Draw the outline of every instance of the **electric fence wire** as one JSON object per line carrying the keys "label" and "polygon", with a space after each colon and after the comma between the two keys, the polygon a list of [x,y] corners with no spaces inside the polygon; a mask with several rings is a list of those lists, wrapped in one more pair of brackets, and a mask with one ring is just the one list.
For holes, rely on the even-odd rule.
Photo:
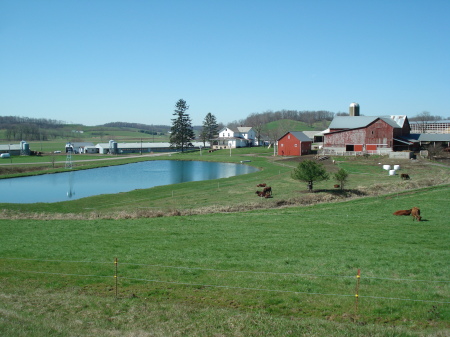
{"label": "electric fence wire", "polygon": [[[355,297],[355,295],[343,294],[322,293],[318,292],[305,292],[284,290],[257,288],[241,287],[221,285],[215,285],[195,283],[191,283],[168,281],[157,280],[153,279],[148,279],[125,277],[119,277],[119,279],[130,280],[159,283],[181,285],[187,286],[204,287],[209,287],[241,290],[256,291],[274,292],[283,293],[300,294],[311,295],[334,296],[345,297]],[[392,300],[410,301],[427,303],[450,304],[450,301],[442,301],[424,300],[418,299],[398,298],[388,297],[374,296],[370,296],[358,295],[359,298],[383,299]],[[54,275],[69,276],[109,278],[113,278],[113,276],[97,275],[91,275],[59,273],[55,273],[35,271],[15,270],[10,270],[15,272],[30,273],[43,274]]]}
{"label": "electric fence wire", "polygon": [[[279,275],[302,276],[312,277],[347,278],[355,278],[355,275],[338,275],[322,274],[300,273],[284,273],[274,272],[256,271],[236,270],[205,268],[194,267],[176,266],[172,266],[156,264],[133,263],[125,262],[121,262],[120,265],[140,266],[164,268],[180,269],[193,270],[206,271],[223,272],[238,273],[261,274]],[[0,257],[0,259],[17,260],[31,261],[48,262],[73,263],[82,263],[105,264],[111,264],[111,262],[85,261],[56,260],[44,259],[13,258],[6,257]],[[396,281],[419,282],[446,283],[450,283],[450,280],[429,280],[415,279],[393,278],[361,276],[361,279],[368,279],[381,280]]]}

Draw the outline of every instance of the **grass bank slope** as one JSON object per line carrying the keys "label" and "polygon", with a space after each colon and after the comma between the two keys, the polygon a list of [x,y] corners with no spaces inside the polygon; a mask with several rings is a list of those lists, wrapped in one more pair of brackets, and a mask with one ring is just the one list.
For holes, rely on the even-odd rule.
{"label": "grass bank slope", "polygon": [[[2,235],[0,250],[1,277],[0,332],[7,336],[116,335],[162,336],[170,335],[193,336],[281,336],[290,335],[317,336],[447,336],[450,330],[450,276],[448,186],[438,186],[407,193],[392,194],[334,203],[233,213],[113,220],[104,219],[90,220],[0,220]],[[422,210],[423,222],[414,222],[410,216],[396,217],[391,213],[398,209],[407,209],[418,205]],[[117,289],[115,283],[115,256],[119,261],[117,265]],[[358,268],[362,272],[359,285],[356,276]]]}

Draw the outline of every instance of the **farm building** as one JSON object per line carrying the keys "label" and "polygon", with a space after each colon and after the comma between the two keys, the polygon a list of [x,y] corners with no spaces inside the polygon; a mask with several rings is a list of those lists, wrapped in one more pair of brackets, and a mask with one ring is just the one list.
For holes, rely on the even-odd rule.
{"label": "farm building", "polygon": [[237,148],[253,146],[255,145],[256,138],[256,134],[252,127],[242,127],[242,126],[234,129],[227,127],[224,128],[219,131],[219,137],[213,140],[212,148],[214,149]]}
{"label": "farm building", "polygon": [[411,133],[417,134],[420,133],[444,134],[450,134],[450,120],[442,120],[438,121],[414,121],[410,122],[411,126]]}
{"label": "farm building", "polygon": [[82,153],[88,153],[86,150],[86,148],[93,147],[94,145],[93,143],[83,142],[70,142],[66,144],[65,148],[65,152],[68,153],[69,151],[75,154]]}
{"label": "farm building", "polygon": [[298,131],[292,131],[288,132],[277,140],[278,146],[278,155],[283,156],[299,156],[308,154],[311,152],[312,140],[306,135],[302,132]]}
{"label": "farm building", "polygon": [[24,141],[22,141],[18,144],[14,144],[0,145],[0,154],[6,154],[6,153],[12,156],[26,155],[30,155],[31,151],[28,143]]}
{"label": "farm building", "polygon": [[[147,142],[125,143],[119,143],[112,141],[108,143],[100,143],[92,147],[86,148],[86,153],[113,154],[145,153],[162,152],[178,152],[179,150],[171,147],[169,143],[151,143]],[[200,147],[204,147],[203,142],[192,142],[192,149],[199,149]],[[205,147],[209,147],[209,143],[207,142]]]}
{"label": "farm building", "polygon": [[410,125],[407,116],[403,115],[394,115],[390,116],[376,117],[354,115],[352,116],[338,116],[334,118],[329,127],[329,132],[324,134],[324,143],[323,145],[324,153],[349,154],[355,153],[384,154],[394,151],[412,150],[415,144],[407,140],[410,134]]}

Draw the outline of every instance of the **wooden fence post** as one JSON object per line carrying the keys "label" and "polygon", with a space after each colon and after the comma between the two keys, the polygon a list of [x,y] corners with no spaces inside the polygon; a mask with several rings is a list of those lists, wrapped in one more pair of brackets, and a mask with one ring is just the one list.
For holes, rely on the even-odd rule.
{"label": "wooden fence post", "polygon": [[115,282],[115,299],[119,298],[118,297],[118,274],[117,276],[118,272],[118,261],[117,256],[114,261],[115,267],[115,276],[114,274]]}
{"label": "wooden fence post", "polygon": [[357,316],[358,312],[359,291],[360,281],[360,269],[358,269],[356,279],[357,277],[355,292],[355,313]]}

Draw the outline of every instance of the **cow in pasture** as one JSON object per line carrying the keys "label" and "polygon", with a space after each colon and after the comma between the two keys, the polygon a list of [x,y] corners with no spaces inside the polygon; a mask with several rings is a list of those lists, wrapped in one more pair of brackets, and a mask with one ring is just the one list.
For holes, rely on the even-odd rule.
{"label": "cow in pasture", "polygon": [[261,184],[256,185],[256,187],[266,187],[266,184],[265,183],[261,183]]}
{"label": "cow in pasture", "polygon": [[411,211],[411,216],[413,216],[413,221],[417,219],[419,221],[421,221],[420,210],[419,208],[415,207],[413,207]]}
{"label": "cow in pasture", "polygon": [[268,186],[263,189],[263,193],[266,194],[272,195],[272,190],[270,186]]}
{"label": "cow in pasture", "polygon": [[260,197],[269,198],[271,197],[271,194],[267,192],[261,191],[256,191],[255,194],[256,194]]}
{"label": "cow in pasture", "polygon": [[334,188],[340,188],[340,185],[336,184],[335,183]]}
{"label": "cow in pasture", "polygon": [[393,215],[399,216],[403,215],[407,216],[411,215],[412,211],[412,209],[408,209],[410,210],[399,210],[393,213]]}
{"label": "cow in pasture", "polygon": [[409,174],[405,173],[402,173],[400,176],[402,180],[410,180],[410,178]]}
{"label": "cow in pasture", "polygon": [[256,194],[260,197],[264,197],[265,195],[266,194],[262,191],[256,191],[255,194]]}

